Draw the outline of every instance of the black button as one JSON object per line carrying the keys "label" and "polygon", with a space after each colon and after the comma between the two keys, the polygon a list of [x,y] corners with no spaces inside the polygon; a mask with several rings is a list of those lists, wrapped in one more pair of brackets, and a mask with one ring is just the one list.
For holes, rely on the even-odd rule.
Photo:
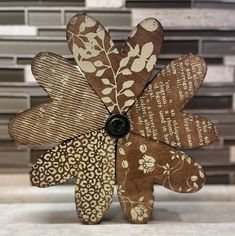
{"label": "black button", "polygon": [[106,130],[109,135],[115,138],[121,138],[125,136],[129,131],[130,129],[130,123],[127,117],[123,115],[119,114],[113,114],[107,119],[105,127]]}

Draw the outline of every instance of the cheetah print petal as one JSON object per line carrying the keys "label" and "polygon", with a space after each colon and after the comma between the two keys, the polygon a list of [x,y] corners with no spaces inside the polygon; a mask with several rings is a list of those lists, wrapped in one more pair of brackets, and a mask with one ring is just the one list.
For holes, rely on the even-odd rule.
{"label": "cheetah print petal", "polygon": [[161,25],[156,19],[150,18],[143,21],[132,31],[121,52],[118,51],[106,30],[100,23],[88,15],[78,14],[73,17],[68,24],[67,29],[67,41],[70,49],[73,54],[76,61],[89,82],[111,113],[126,113],[133,103],[135,99],[139,96],[148,81],[160,51],[163,39],[163,31]]}
{"label": "cheetah print petal", "polygon": [[77,176],[78,167],[77,164],[77,155],[75,152],[77,151],[74,147],[70,146],[77,138],[71,139],[73,140],[66,141],[59,145],[54,147],[46,152],[45,154],[41,155],[33,165],[30,174],[30,179],[33,186],[42,187],[48,187],[57,185],[62,184],[68,180]]}
{"label": "cheetah print petal", "polygon": [[101,130],[93,131],[64,142],[48,151],[45,155],[41,156],[33,166],[30,175],[32,185],[39,187],[47,187],[61,184],[72,178],[76,179],[75,194],[75,198],[78,217],[85,223],[92,224],[99,223],[108,210],[112,201],[114,184],[115,184],[115,142],[102,128]]}
{"label": "cheetah print petal", "polygon": [[36,145],[55,143],[60,142],[84,133],[103,127],[108,114],[107,110],[103,104],[76,67],[72,65],[65,59],[55,54],[44,52],[36,56],[32,64],[32,70],[35,77],[39,84],[43,87],[53,100],[49,103],[43,104],[23,112],[12,119],[9,125],[9,132],[12,138],[17,141],[24,144],[38,144]]}
{"label": "cheetah print petal", "polygon": [[217,131],[212,122],[202,117],[193,114],[185,113],[182,110],[185,105],[193,96],[201,85],[202,82],[206,73],[206,64],[202,58],[189,54],[174,60],[161,71],[146,88],[139,98],[138,98],[128,114],[131,121],[132,130],[133,132],[152,139],[163,142],[172,146],[188,148],[194,148],[208,145],[216,140],[217,136]]}
{"label": "cheetah print petal", "polygon": [[205,180],[203,169],[199,164],[195,162],[185,153],[165,144],[146,138],[131,133],[130,136],[121,140],[118,145],[117,150],[117,159],[116,170],[119,200],[124,213],[129,220],[134,223],[146,223],[151,215],[154,201],[153,196],[153,187],[154,183],[161,185],[175,192],[184,193],[188,193],[195,192],[201,189],[204,184]]}

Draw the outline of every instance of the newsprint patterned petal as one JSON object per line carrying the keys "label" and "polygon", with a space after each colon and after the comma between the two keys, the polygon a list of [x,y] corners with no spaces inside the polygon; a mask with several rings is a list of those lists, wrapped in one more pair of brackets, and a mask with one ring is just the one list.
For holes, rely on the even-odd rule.
{"label": "newsprint patterned petal", "polygon": [[202,58],[189,54],[172,61],[169,65],[159,73],[147,87],[135,103],[128,113],[131,123],[132,128],[131,129],[134,133],[175,146],[189,148],[193,148],[208,145],[216,140],[217,136],[217,131],[211,121],[193,114],[183,113],[182,110],[185,105],[193,96],[201,85],[206,73],[206,64]]}

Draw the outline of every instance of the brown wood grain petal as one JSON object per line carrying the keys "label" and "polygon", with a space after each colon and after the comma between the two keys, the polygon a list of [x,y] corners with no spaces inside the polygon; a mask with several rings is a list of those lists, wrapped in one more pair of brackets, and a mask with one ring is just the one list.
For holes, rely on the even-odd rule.
{"label": "brown wood grain petal", "polygon": [[109,35],[101,24],[90,16],[82,14],[78,14],[71,19],[67,26],[67,41],[70,49],[73,54],[76,61],[79,66],[91,85],[100,97],[110,112],[111,113],[125,113],[131,106],[144,88],[149,78],[154,65],[160,52],[161,46],[163,39],[163,31],[159,22],[152,18],[147,19],[141,22],[131,33],[124,46],[123,50],[119,53]]}
{"label": "brown wood grain petal", "polygon": [[114,184],[115,184],[115,141],[111,137],[107,135],[103,128],[102,130],[93,131],[84,135],[79,136],[70,140],[66,141],[50,150],[39,158],[33,166],[30,174],[30,178],[33,186],[42,187],[48,187],[61,184],[74,177],[76,181],[75,190],[75,198],[77,213],[79,217],[84,223],[93,224],[100,222],[108,210],[112,201]]}
{"label": "brown wood grain petal", "polygon": [[205,118],[191,114],[183,113],[182,110],[185,105],[193,96],[201,85],[206,73],[206,64],[202,58],[189,54],[174,60],[161,71],[146,88],[128,113],[131,121],[132,131],[143,136],[169,144],[173,146],[192,148],[208,145],[216,140],[217,136],[217,131],[213,123]]}
{"label": "brown wood grain petal", "polygon": [[146,138],[131,133],[127,138],[123,138],[119,143],[117,149],[117,159],[116,170],[118,190],[118,194],[122,209],[126,217],[133,223],[146,223],[151,215],[154,201],[153,196],[153,184],[155,183],[163,186],[173,191],[181,193],[186,193],[195,192],[201,189],[204,184],[205,180],[203,169],[199,164],[195,162],[185,153],[165,144]]}
{"label": "brown wood grain petal", "polygon": [[45,52],[37,55],[32,64],[32,70],[35,77],[38,82],[48,93],[53,100],[52,102],[40,105],[31,109],[24,111],[11,120],[9,126],[9,133],[14,140],[23,144],[45,144],[56,143],[96,129],[104,127],[105,121],[109,114],[105,107],[99,98],[76,67],[72,65],[65,59],[55,54]]}

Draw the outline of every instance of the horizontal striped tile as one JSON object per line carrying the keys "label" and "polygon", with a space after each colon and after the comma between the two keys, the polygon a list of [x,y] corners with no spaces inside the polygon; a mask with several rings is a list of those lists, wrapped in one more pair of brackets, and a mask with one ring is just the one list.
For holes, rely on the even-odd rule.
{"label": "horizontal striped tile", "polygon": [[0,94],[0,113],[8,113],[6,114],[13,113],[17,113],[22,111],[28,109],[30,104],[29,103],[29,97],[26,95],[8,95],[4,95]]}
{"label": "horizontal striped tile", "polygon": [[[84,9],[86,12],[88,14],[96,19],[100,22],[105,26],[130,26],[131,24],[131,12],[127,10],[123,10],[119,11],[115,10],[104,11],[98,10],[90,10]],[[67,24],[70,19],[70,18],[79,13],[79,11],[73,10],[74,11],[69,10],[65,10],[65,24]]]}
{"label": "horizontal striped tile", "polygon": [[33,26],[29,26],[21,25],[17,26],[13,25],[8,26],[10,25],[4,26],[5,25],[0,25],[0,36],[37,36],[37,28]]}
{"label": "horizontal striped tile", "polygon": [[233,56],[225,56],[224,59],[224,64],[227,65],[235,66],[235,55]]}
{"label": "horizontal striped tile", "polygon": [[234,71],[234,67],[227,66],[223,66],[215,65],[217,66],[209,65],[208,68],[207,73],[205,78],[204,83],[225,83],[223,84],[230,83],[234,83],[235,80],[234,79],[235,74]]}
{"label": "horizontal striped tile", "polygon": [[123,0],[117,0],[113,1],[107,0],[86,0],[85,2],[85,6],[89,8],[120,8],[125,6],[125,2],[127,1]]}
{"label": "horizontal striped tile", "polygon": [[144,19],[150,17],[154,17],[158,19],[165,28],[178,29],[185,29],[183,28],[192,29],[215,29],[221,28],[234,29],[234,20],[235,10],[231,10],[229,9],[225,10],[211,9],[210,10],[206,9],[199,9],[201,10],[195,9],[132,9],[132,24],[133,26],[137,24]]}
{"label": "horizontal striped tile", "polygon": [[48,11],[42,10],[38,10],[34,9],[36,10],[28,10],[28,24],[31,25],[41,25],[39,26],[46,25],[59,25],[63,24],[61,15],[61,11],[59,10],[46,10]]}

